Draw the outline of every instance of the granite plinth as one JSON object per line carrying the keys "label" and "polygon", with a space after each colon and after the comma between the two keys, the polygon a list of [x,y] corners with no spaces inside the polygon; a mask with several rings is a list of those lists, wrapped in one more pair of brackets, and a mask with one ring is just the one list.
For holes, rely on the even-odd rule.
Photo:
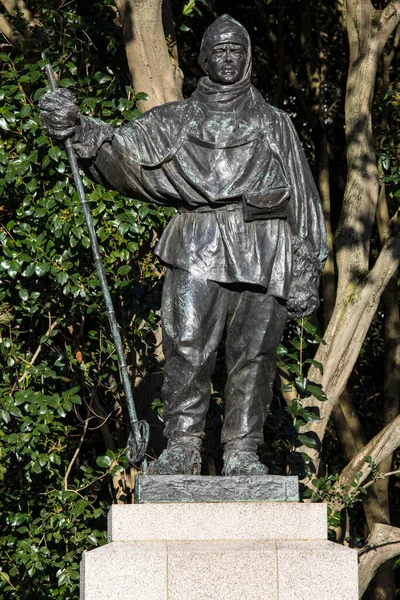
{"label": "granite plinth", "polygon": [[327,526],[326,505],[290,502],[232,502],[228,503],[196,503],[113,505],[109,515],[109,544],[84,554],[81,565],[81,600],[195,600],[317,600],[358,600],[357,552],[326,540]]}
{"label": "granite plinth", "polygon": [[136,504],[146,503],[209,502],[268,501],[299,501],[299,491],[298,478],[294,476],[278,476],[274,475],[252,476],[237,476],[229,477],[170,475],[143,475],[136,478],[134,495]]}
{"label": "granite plinth", "polygon": [[108,542],[172,540],[180,541],[215,540],[287,540],[327,539],[327,519],[326,506],[322,504],[304,504],[293,502],[232,502],[228,503],[180,503],[160,504],[112,505],[108,515]]}

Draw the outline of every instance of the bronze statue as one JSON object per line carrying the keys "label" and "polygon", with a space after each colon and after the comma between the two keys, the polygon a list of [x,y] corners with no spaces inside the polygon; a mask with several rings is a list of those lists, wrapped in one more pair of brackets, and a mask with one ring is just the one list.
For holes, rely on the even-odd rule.
{"label": "bronze statue", "polygon": [[162,391],[167,448],[150,468],[151,474],[200,474],[202,440],[210,394],[210,380],[214,369],[217,349],[225,330],[227,378],[225,394],[226,408],[222,432],[224,475],[256,475],[268,472],[257,456],[257,449],[263,442],[263,427],[271,400],[277,349],[287,318],[298,318],[311,314],[318,306],[319,273],[327,255],[323,215],[318,194],[299,140],[287,114],[269,105],[251,84],[251,48],[249,36],[244,27],[227,15],[222,15],[208,28],[202,40],[199,63],[205,73],[191,98],[157,107],[119,129],[113,129],[105,123],[80,115],[72,94],[66,90],[45,94],[41,100],[43,127],[56,139],[71,138],[81,166],[93,180],[126,195],[150,202],[177,207],[177,213],[167,226],[154,252],[168,268],[163,289],[162,308],[163,346],[165,357],[164,383]]}

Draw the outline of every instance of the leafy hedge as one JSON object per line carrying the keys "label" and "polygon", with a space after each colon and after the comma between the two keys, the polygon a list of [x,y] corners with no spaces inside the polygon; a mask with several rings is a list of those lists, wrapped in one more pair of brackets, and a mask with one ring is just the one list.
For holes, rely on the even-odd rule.
{"label": "leafy hedge", "polygon": [[[60,8],[56,2],[35,4],[45,29],[25,56],[15,51],[0,53],[3,66],[0,111],[0,191],[2,196],[0,234],[0,347],[4,362],[0,375],[1,512],[3,517],[0,551],[3,563],[0,573],[0,594],[3,598],[78,599],[79,557],[82,551],[105,542],[105,513],[109,502],[108,475],[120,472],[126,465],[122,447],[126,438],[126,425],[117,364],[82,215],[64,149],[46,136],[40,126],[37,104],[46,87],[43,66],[50,59],[60,78],[59,85],[71,88],[77,96],[83,113],[100,118],[116,126],[137,116],[135,92],[128,85],[120,87],[129,78],[117,65],[126,65],[109,2],[95,2],[79,10],[74,4]],[[96,186],[84,179],[88,199],[98,232],[105,266],[124,339],[133,368],[138,369],[137,356],[144,355],[147,339],[157,324],[158,292],[162,273],[150,261],[152,242],[171,211],[159,210]],[[106,449],[98,427],[109,418],[114,450]],[[50,48],[42,58],[43,47]],[[99,402],[105,414],[99,412]]]}
{"label": "leafy hedge", "polygon": [[[71,89],[77,96],[82,112],[117,126],[138,116],[135,103],[141,91],[131,89],[121,32],[116,23],[112,0],[76,2],[30,0],[29,6],[43,26],[36,29],[24,55],[5,45],[1,46],[2,82],[0,90],[0,245],[0,346],[3,362],[0,378],[0,505],[2,517],[0,597],[11,600],[78,599],[78,561],[82,552],[105,542],[105,516],[110,500],[117,501],[116,490],[124,491],[129,501],[129,476],[124,451],[127,434],[126,409],[119,381],[117,364],[84,223],[63,147],[50,140],[40,128],[37,104],[46,87],[43,66],[50,59],[62,85]],[[158,313],[162,269],[152,261],[151,247],[173,210],[159,209],[108,191],[83,180],[99,237],[106,271],[133,376],[147,373],[152,361],[147,348],[152,345],[159,318]],[[291,324],[279,349],[278,367],[283,369],[288,383],[282,389],[292,399],[286,403],[278,393],[266,426],[267,440],[261,455],[272,473],[285,474],[288,465],[301,473],[307,458],[294,452],[301,443],[313,448],[316,442],[311,436],[299,437],[299,426],[319,417],[301,406],[301,400],[312,394],[324,402],[324,392],[307,379],[307,366],[313,362],[314,349],[321,341],[314,326],[304,322]],[[383,362],[382,317],[378,312],[350,385],[370,437],[382,423],[376,397],[382,393]],[[330,83],[326,91],[335,116],[327,122],[335,155],[334,182],[341,181],[345,158],[342,107],[345,55],[335,47],[329,54]],[[188,1],[176,21],[178,36],[194,36],[180,43],[180,59],[187,75],[185,86],[190,92],[199,73],[195,61],[203,24],[192,18],[200,4]],[[218,471],[219,433],[223,411],[223,360],[218,363],[207,427],[205,468]],[[241,4],[226,2],[226,10],[254,24],[255,81],[265,95],[277,73],[260,53],[267,34],[258,26],[258,13]],[[325,443],[327,475],[315,481],[319,500],[332,501],[333,485],[346,461],[334,430],[330,426]],[[304,58],[297,47],[297,9],[288,8],[285,24],[285,44],[299,78],[304,77]],[[399,164],[393,160],[391,138],[386,134],[380,150],[383,180],[392,186],[399,180]],[[353,546],[362,543],[364,518],[351,515]],[[389,102],[398,108],[398,92],[391,87],[377,109],[385,111]],[[343,489],[341,501],[349,508],[361,497],[351,489]],[[306,144],[311,132],[299,113],[295,122]],[[333,223],[339,215],[341,191],[334,183]],[[284,107],[296,112],[295,96],[286,89]],[[158,400],[154,405],[161,417],[163,404]],[[332,515],[331,526],[338,526],[338,515]],[[176,15],[183,4],[173,1]],[[397,201],[398,191],[390,200]]]}

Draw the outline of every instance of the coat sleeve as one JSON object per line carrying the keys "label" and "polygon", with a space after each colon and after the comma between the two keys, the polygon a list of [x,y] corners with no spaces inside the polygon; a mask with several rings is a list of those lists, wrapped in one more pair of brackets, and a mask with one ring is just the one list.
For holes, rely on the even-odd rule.
{"label": "coat sleeve", "polygon": [[323,266],[328,254],[326,242],[326,231],[321,201],[310,169],[299,139],[289,116],[285,113],[281,113],[282,117],[282,135],[281,142],[287,168],[287,174],[291,187],[291,196],[289,204],[289,214],[288,218],[293,234],[306,245],[313,255],[317,257]]}
{"label": "coat sleeve", "polygon": [[102,121],[82,116],[80,126],[73,140],[75,150],[81,167],[90,179],[110,189],[114,189],[127,196],[154,203],[168,205],[174,205],[174,198],[176,194],[167,179],[161,167],[163,160],[167,159],[171,150],[171,136],[166,135],[167,126],[159,127],[160,117],[156,111],[150,111],[145,115],[118,129],[114,129]]}

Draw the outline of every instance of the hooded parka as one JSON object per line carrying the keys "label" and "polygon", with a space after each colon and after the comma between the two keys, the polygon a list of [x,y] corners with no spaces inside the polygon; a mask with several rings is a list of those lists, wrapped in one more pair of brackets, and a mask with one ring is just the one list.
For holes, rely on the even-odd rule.
{"label": "hooded parka", "polygon": [[[322,265],[327,255],[324,221],[319,197],[300,142],[287,114],[269,105],[251,84],[251,46],[247,30],[228,15],[222,15],[205,31],[198,61],[205,72],[191,98],[156,107],[123,127],[115,130],[102,122],[83,117],[73,142],[82,166],[94,180],[125,195],[153,203],[175,207],[178,211],[167,226],[154,252],[168,268],[162,299],[163,347],[166,360],[163,389],[165,432],[167,437],[186,435],[202,438],[209,403],[210,385],[218,345],[226,331],[227,383],[225,393],[226,408],[222,437],[223,444],[253,450],[263,442],[262,431],[272,394],[272,384],[275,372],[275,355],[287,318],[286,304],[294,278],[294,248],[301,247],[315,271],[315,263]],[[220,85],[207,76],[207,59],[214,46],[227,43],[239,44],[246,50],[246,64],[242,79],[230,85]]]}

